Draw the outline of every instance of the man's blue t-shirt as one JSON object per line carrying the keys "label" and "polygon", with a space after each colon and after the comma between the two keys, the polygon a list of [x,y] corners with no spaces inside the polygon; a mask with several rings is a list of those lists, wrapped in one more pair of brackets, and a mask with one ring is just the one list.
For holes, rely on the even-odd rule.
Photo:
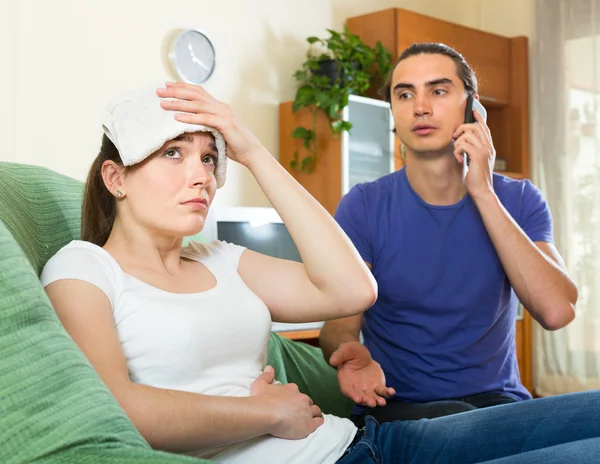
{"label": "man's blue t-shirt", "polygon": [[[451,206],[435,206],[425,203],[410,186],[404,168],[377,180],[355,186],[340,202],[335,218],[353,242],[364,260],[370,263],[379,288],[378,301],[363,315],[362,330],[365,345],[384,371],[388,385],[396,390],[395,400],[423,402],[462,397],[485,392],[504,392],[518,399],[527,399],[531,396],[521,383],[515,351],[515,322],[518,302],[478,211],[470,195]],[[494,190],[507,211],[532,241],[552,242],[552,221],[549,209],[539,190],[528,180],[521,181],[494,174]]]}

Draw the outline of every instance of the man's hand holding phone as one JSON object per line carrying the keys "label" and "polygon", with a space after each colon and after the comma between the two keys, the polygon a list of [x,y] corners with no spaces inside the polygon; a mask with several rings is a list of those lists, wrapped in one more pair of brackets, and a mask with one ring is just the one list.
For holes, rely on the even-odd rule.
{"label": "man's hand holding phone", "polygon": [[473,107],[472,115],[475,123],[467,122],[459,126],[453,134],[454,144],[454,155],[459,162],[463,164],[464,168],[465,183],[468,191],[474,197],[485,195],[493,191],[493,172],[496,154],[490,130],[486,123],[484,110],[480,110],[481,106],[478,101],[470,97],[467,102],[467,108]]}

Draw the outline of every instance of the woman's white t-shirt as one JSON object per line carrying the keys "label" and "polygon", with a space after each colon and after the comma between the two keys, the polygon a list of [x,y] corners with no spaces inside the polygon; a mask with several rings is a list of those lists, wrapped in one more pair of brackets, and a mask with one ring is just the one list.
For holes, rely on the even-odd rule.
{"label": "woman's white t-shirt", "polygon": [[[208,245],[193,242],[181,249],[181,257],[203,263],[216,279],[216,287],[200,293],[184,294],[170,293],[147,284],[124,272],[113,257],[103,248],[85,241],[74,241],[64,247],[48,261],[41,274],[43,287],[61,279],[77,279],[91,283],[104,292],[111,303],[116,330],[127,362],[130,378],[133,382],[154,387],[210,395],[244,397],[250,395],[251,384],[263,371],[267,357],[267,346],[271,328],[270,312],[262,300],[247,287],[237,271],[239,259],[245,248],[225,242],[216,241]],[[224,463],[334,463],[340,458],[355,436],[357,429],[350,420],[326,414],[324,424],[303,440],[288,440],[267,435],[214,450],[202,450],[191,454]]]}

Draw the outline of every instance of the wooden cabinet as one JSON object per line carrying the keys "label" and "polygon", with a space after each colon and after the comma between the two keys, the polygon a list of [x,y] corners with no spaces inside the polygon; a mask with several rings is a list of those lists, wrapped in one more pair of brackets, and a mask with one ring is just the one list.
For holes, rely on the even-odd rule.
{"label": "wooden cabinet", "polygon": [[[480,99],[488,111],[488,122],[497,152],[497,157],[507,160],[507,171],[500,173],[515,178],[521,179],[530,177],[529,145],[528,41],[526,37],[509,38],[462,26],[401,9],[395,8],[350,18],[346,21],[350,32],[358,35],[369,45],[374,46],[378,40],[391,51],[394,63],[403,50],[415,42],[441,42],[454,48],[462,54],[475,71],[478,79]],[[341,176],[340,139],[331,138],[325,117],[319,118],[317,128],[319,149],[322,155],[313,174],[291,173],[333,214],[342,195]],[[301,149],[301,142],[292,139],[289,134],[297,125],[308,124],[311,116],[309,111],[291,112],[291,101],[280,105],[280,161],[288,169],[294,150]],[[523,384],[532,392],[531,349],[531,318],[526,311],[523,319],[516,322],[516,333],[517,355]],[[394,156],[396,170],[403,165],[397,141]],[[293,338],[298,338],[294,331],[283,335]],[[310,334],[313,343],[318,335],[316,331]]]}
{"label": "wooden cabinet", "polygon": [[319,112],[315,131],[318,156],[318,160],[313,171],[309,174],[296,170],[291,170],[290,164],[297,149],[302,154],[303,146],[302,141],[290,136],[294,128],[299,126],[311,127],[313,116],[311,111],[305,108],[295,113],[292,112],[292,102],[282,102],[279,107],[279,162],[326,208],[329,213],[333,215],[342,195],[342,170],[341,147],[341,137],[332,137],[328,121],[323,113]]}

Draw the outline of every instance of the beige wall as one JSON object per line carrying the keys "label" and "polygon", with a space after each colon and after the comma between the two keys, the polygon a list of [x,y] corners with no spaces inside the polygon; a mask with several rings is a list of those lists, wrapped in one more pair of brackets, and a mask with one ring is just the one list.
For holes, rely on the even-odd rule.
{"label": "beige wall", "polygon": [[472,22],[466,25],[494,33],[507,36],[518,36],[522,35],[531,37],[533,30],[533,24],[534,0],[463,0],[463,8],[472,12],[471,18]]}
{"label": "beige wall", "polygon": [[16,1],[10,1],[0,0],[0,56],[2,59],[2,65],[0,68],[0,88],[5,89],[0,106],[0,161],[15,161],[15,142],[14,138],[15,134],[14,126],[15,116],[15,96],[14,89],[16,69],[14,65],[15,57],[15,30],[16,10],[15,12]]}
{"label": "beige wall", "polygon": [[[169,78],[163,62],[164,38],[176,28],[201,27],[212,37],[217,51],[217,69],[205,87],[218,98],[228,102],[274,155],[278,157],[278,102],[293,99],[295,88],[291,75],[302,62],[306,49],[305,38],[310,35],[326,36],[325,28],[341,29],[345,18],[390,7],[400,7],[470,26],[510,35],[530,34],[529,15],[525,0],[506,0],[500,3],[512,7],[506,11],[493,0],[395,0],[305,0],[301,2],[289,0],[223,0],[219,2],[199,2],[195,0],[175,0],[166,4],[137,0],[78,1],[74,0],[0,0],[0,56],[4,57],[0,83],[6,90],[0,109],[0,136],[3,143],[0,159],[42,165],[82,180],[99,146],[104,105],[110,95],[146,82]],[[232,163],[227,183],[217,197],[217,205],[266,205],[266,200],[255,182],[244,169]]]}

